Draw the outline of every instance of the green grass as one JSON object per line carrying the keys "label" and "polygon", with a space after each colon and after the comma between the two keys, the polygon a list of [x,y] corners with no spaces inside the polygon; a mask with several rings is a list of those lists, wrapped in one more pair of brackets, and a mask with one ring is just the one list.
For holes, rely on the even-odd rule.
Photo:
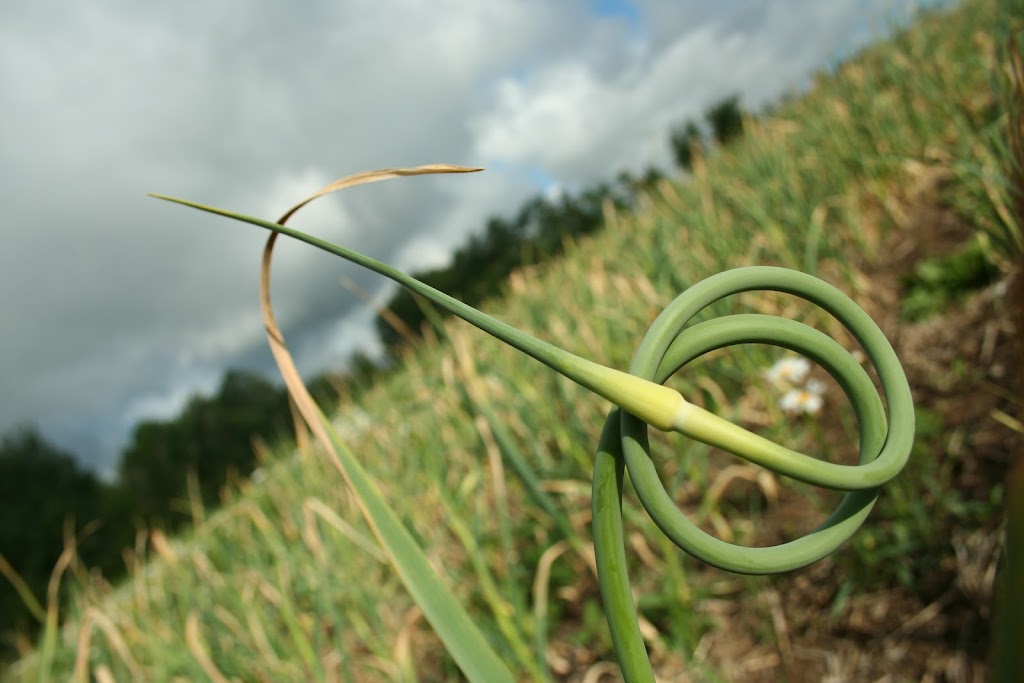
{"label": "green grass", "polygon": [[990,284],[999,278],[1001,274],[997,266],[988,259],[982,242],[978,239],[954,253],[931,258],[919,263],[913,273],[904,277],[904,286],[907,292],[903,299],[902,315],[909,320],[917,320],[941,313],[962,300],[967,294]]}
{"label": "green grass", "polygon": [[[756,263],[794,267],[827,279],[857,299],[870,300],[873,291],[858,265],[873,260],[888,232],[901,220],[902,191],[921,164],[952,169],[957,178],[944,192],[974,225],[1000,236],[1008,229],[1000,211],[999,97],[994,85],[999,32],[1008,10],[993,1],[974,0],[948,15],[931,16],[889,42],[868,49],[834,75],[822,74],[810,95],[781,104],[768,119],[750,121],[744,139],[697,162],[692,178],[663,182],[632,215],[609,215],[606,230],[567,249],[563,260],[515,274],[502,298],[489,301],[486,312],[583,357],[624,369],[652,318],[682,289],[722,269]],[[590,473],[607,402],[458,321],[446,321],[437,340],[406,354],[403,369],[363,395],[360,406],[342,406],[338,431],[509,666],[525,679],[549,674],[557,680],[614,658],[591,566]],[[132,680],[455,680],[458,671],[385,563],[338,473],[317,452],[295,453],[291,443],[274,446],[265,482],[250,484],[190,532],[140,558],[138,572],[115,588],[80,570],[69,576],[78,594],[51,654],[36,651],[8,672],[9,680],[95,679]],[[715,622],[704,608],[725,594],[741,604],[768,584],[742,579],[712,570],[670,548],[627,494],[626,537],[649,650],[658,671],[687,671],[692,680],[722,680],[725,675],[693,655]],[[707,447],[652,433],[653,454],[664,481],[693,520],[721,535],[750,540],[773,515],[770,486],[789,487],[807,499],[807,529],[821,520],[833,501],[811,488],[760,479],[745,469],[733,484],[746,494],[708,502],[704,496],[734,461]],[[784,427],[774,398],[756,374],[779,356],[767,347],[749,346],[703,360],[673,380],[675,388],[780,442],[851,459],[856,446],[810,420]],[[906,503],[923,490],[946,491],[952,474],[913,464],[895,492],[886,492],[862,534],[840,554],[852,564],[852,591],[872,578],[883,543],[933,544],[950,517],[972,524],[995,508],[934,515]],[[782,296],[757,294],[716,306],[718,312],[752,309],[783,313],[835,331],[830,321]],[[851,424],[850,414],[835,406],[828,413],[841,424]],[[914,568],[891,581],[914,583]],[[766,615],[764,638],[779,638]],[[355,413],[368,415],[368,425],[343,417]]]}

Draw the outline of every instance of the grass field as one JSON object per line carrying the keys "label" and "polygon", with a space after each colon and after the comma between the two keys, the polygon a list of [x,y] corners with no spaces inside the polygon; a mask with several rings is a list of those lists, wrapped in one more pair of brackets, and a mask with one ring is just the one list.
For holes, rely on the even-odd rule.
{"label": "grass field", "polygon": [[[876,318],[904,361],[918,405],[918,437],[910,466],[886,490],[865,527],[835,555],[806,569],[775,577],[742,577],[709,568],[675,550],[627,495],[626,531],[643,631],[657,673],[664,681],[983,680],[987,669],[993,579],[998,555],[1005,472],[1020,436],[1021,393],[1011,349],[1014,337],[999,283],[943,277],[979,253],[1006,273],[1021,235],[1008,190],[1007,112],[1002,93],[1005,36],[1017,3],[970,0],[950,12],[926,15],[909,31],[867,50],[764,118],[749,121],[743,139],[698,161],[691,177],[663,181],[631,215],[608,212],[605,231],[569,247],[559,261],[516,273],[484,310],[536,336],[606,365],[624,369],[649,323],[676,294],[708,275],[743,264],[784,265],[817,275],[850,294]],[[404,359],[404,368],[337,413],[334,425],[521,680],[597,681],[618,679],[597,589],[590,530],[590,471],[607,403],[459,321],[447,321]],[[63,578],[77,588],[67,619],[7,673],[8,680],[416,681],[459,680],[458,672],[384,561],[336,471],[317,452],[282,442],[265,449],[265,479],[243,485],[218,512],[195,509],[196,528],[179,538],[142,539],[131,577],[114,587],[72,562]],[[682,511],[720,537],[763,546],[794,537],[816,526],[836,502],[833,494],[783,480],[702,445],[652,433],[655,462]],[[763,372],[785,354],[766,346],[744,346],[703,358],[671,381],[685,396],[777,441],[845,463],[856,459],[856,426],[837,386],[823,374],[825,407],[815,416],[787,418]],[[713,311],[753,310],[801,319],[850,342],[824,315],[782,294],[739,296]]]}

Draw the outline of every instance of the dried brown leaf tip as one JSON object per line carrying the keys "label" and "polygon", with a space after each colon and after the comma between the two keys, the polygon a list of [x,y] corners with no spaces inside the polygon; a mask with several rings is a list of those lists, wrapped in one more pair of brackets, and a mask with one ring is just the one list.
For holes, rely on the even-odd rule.
{"label": "dried brown leaf tip", "polygon": [[279,219],[278,223],[283,224],[297,211],[310,202],[325,195],[347,188],[384,180],[406,176],[479,172],[485,169],[478,167],[467,167],[449,164],[430,164],[413,167],[404,167],[381,169],[359,172],[339,179],[316,191],[292,207]]}

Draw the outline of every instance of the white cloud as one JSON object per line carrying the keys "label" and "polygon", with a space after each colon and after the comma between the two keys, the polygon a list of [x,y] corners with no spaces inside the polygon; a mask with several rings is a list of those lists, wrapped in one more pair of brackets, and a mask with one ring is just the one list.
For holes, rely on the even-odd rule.
{"label": "white cloud", "polygon": [[124,415],[129,421],[144,420],[158,420],[171,419],[181,412],[193,395],[211,396],[216,392],[220,379],[214,374],[183,377],[173,385],[157,393],[146,393],[134,398],[124,411]]}

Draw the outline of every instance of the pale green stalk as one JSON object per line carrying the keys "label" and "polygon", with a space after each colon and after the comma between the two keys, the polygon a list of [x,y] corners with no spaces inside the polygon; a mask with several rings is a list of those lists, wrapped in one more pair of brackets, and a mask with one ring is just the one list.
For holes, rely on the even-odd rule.
{"label": "pale green stalk", "polygon": [[530,336],[507,324],[483,313],[452,297],[421,282],[402,272],[376,260],[286,226],[264,220],[185,200],[159,195],[152,196],[252,224],[308,243],[387,277],[515,348],[538,360],[567,377],[638,416],[651,425],[663,430],[672,429],[677,414],[685,402],[678,392],[617,370],[602,366]]}

